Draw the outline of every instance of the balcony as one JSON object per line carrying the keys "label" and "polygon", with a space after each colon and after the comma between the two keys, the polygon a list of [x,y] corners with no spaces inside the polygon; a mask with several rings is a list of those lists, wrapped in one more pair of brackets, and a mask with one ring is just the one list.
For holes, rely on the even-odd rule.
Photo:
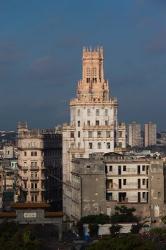
{"label": "balcony", "polygon": [[37,176],[31,176],[30,179],[32,181],[38,181],[39,179],[39,177]]}
{"label": "balcony", "polygon": [[32,166],[31,164],[30,169],[31,171],[35,170],[39,170],[39,166]]}
{"label": "balcony", "polygon": [[20,166],[18,167],[22,170],[28,170],[28,166]]}
{"label": "balcony", "polygon": [[38,192],[42,190],[38,188],[30,188],[30,192]]}
{"label": "balcony", "polygon": [[96,130],[94,131],[99,130],[108,130],[109,131],[113,129],[115,127],[112,125],[84,125],[83,128],[83,130]]}

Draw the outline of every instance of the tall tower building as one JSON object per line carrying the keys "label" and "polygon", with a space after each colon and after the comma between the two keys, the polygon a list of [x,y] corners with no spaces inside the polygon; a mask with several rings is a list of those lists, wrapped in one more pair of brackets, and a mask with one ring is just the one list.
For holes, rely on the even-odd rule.
{"label": "tall tower building", "polygon": [[145,147],[149,146],[156,145],[156,140],[157,128],[156,124],[155,124],[151,122],[150,122],[144,125],[144,143]]}
{"label": "tall tower building", "polygon": [[77,158],[88,158],[90,153],[99,152],[104,153],[113,152],[118,141],[117,136],[118,127],[117,122],[117,110],[118,104],[116,98],[110,97],[109,83],[104,77],[104,72],[103,63],[104,59],[103,54],[103,48],[98,48],[93,50],[85,48],[83,49],[82,66],[82,79],[78,82],[76,98],[70,101],[70,125],[64,125],[63,130],[63,171],[64,193],[64,212],[70,216],[70,209],[71,191],[70,187],[72,167],[72,159]]}
{"label": "tall tower building", "polygon": [[128,129],[128,142],[129,146],[134,147],[141,147],[142,145],[141,129],[141,125],[135,122],[131,122],[133,123],[129,124]]}

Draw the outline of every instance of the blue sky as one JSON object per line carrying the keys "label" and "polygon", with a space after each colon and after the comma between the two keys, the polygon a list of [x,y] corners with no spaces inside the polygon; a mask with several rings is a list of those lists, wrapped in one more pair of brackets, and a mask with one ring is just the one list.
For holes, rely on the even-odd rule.
{"label": "blue sky", "polygon": [[15,129],[18,120],[27,120],[31,127],[49,127],[69,121],[69,100],[75,96],[77,82],[81,77],[81,59],[83,46],[90,46],[94,47],[99,45],[104,47],[105,61],[105,78],[110,81],[111,96],[118,96],[119,106],[119,121],[129,122],[134,121],[142,123],[149,121],[156,122],[161,130],[166,129],[166,12],[166,0],[55,0],[0,0],[0,129]]}

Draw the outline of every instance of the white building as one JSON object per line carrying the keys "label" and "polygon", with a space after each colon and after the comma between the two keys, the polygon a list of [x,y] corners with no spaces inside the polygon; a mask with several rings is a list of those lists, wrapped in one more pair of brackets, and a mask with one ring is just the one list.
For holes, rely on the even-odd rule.
{"label": "white building", "polygon": [[[115,147],[118,146],[118,135],[117,112],[118,103],[116,98],[110,97],[109,85],[108,81],[104,78],[103,60],[104,60],[102,47],[94,50],[83,48],[82,67],[82,78],[78,83],[76,98],[70,101],[70,125],[64,125],[63,130],[63,170],[64,192],[64,212],[70,216],[71,201],[71,181],[72,163],[72,159],[81,157],[88,158],[91,153],[95,152],[102,153],[113,152]],[[120,145],[125,148],[126,146],[122,139],[125,133],[123,130],[126,126],[121,127],[121,138]]]}
{"label": "white building", "polygon": [[151,122],[150,122],[144,125],[144,141],[145,147],[149,146],[156,145],[157,141],[156,143],[157,139],[156,141],[157,132],[157,128],[156,124],[154,124]]}
{"label": "white building", "polygon": [[141,129],[141,125],[135,122],[131,122],[133,123],[129,124],[128,129],[128,142],[129,146],[134,147],[141,147],[142,145]]}

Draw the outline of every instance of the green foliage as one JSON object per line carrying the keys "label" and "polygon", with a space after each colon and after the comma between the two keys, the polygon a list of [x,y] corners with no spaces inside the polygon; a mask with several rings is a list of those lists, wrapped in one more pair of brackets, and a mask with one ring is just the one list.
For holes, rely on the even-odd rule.
{"label": "green foliage", "polygon": [[40,248],[40,242],[34,238],[36,237],[32,235],[32,234],[28,227],[23,230],[16,224],[14,223],[5,223],[5,222],[2,224],[0,224],[0,250],[39,250]]}
{"label": "green foliage", "polygon": [[98,241],[98,242],[92,245],[87,249],[91,250],[154,250],[156,249],[155,244],[151,241],[147,239],[143,239],[138,235],[127,235],[120,237],[110,238]]}
{"label": "green foliage", "polygon": [[120,225],[111,224],[113,225],[110,227],[110,232],[112,237],[113,237],[117,236],[120,232],[120,229],[123,227]]}
{"label": "green foliage", "polygon": [[110,217],[108,215],[102,214],[98,214],[100,215],[89,215],[81,218],[80,222],[84,224],[91,224],[89,223],[94,224],[105,224],[110,223]]}
{"label": "green foliage", "polygon": [[128,208],[124,206],[118,207],[117,205],[115,208],[115,214],[111,216],[111,223],[117,223],[132,222],[138,222],[138,217],[133,214],[135,212],[135,208]]}
{"label": "green foliage", "polygon": [[99,228],[98,224],[89,224],[89,227],[90,235],[92,238],[98,236],[98,228]]}
{"label": "green foliage", "polygon": [[150,231],[151,238],[152,237],[155,239],[165,240],[166,238],[166,228],[162,228],[156,227],[157,228],[152,228]]}

